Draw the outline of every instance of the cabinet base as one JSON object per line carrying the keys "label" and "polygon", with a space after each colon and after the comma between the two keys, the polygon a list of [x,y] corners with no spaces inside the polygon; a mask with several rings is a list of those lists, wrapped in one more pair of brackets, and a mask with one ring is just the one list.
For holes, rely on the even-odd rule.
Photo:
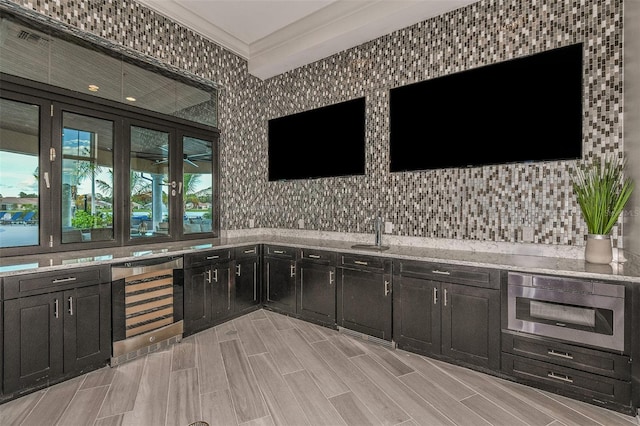
{"label": "cabinet base", "polygon": [[389,347],[396,350],[397,344],[393,341],[389,341],[372,336],[356,331],[339,326],[337,328],[340,333],[344,334],[363,340],[383,346]]}

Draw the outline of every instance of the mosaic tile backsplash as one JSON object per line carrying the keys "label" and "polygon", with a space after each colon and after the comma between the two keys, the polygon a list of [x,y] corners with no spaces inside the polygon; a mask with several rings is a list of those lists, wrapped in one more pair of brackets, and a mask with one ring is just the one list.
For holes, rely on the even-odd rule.
{"label": "mosaic tile backsplash", "polygon": [[[373,215],[380,210],[385,220],[394,223],[394,235],[500,242],[520,242],[523,225],[534,229],[534,243],[553,245],[583,245],[587,232],[571,189],[570,172],[577,162],[565,161],[398,173],[388,173],[389,139],[388,105],[390,88],[580,42],[584,43],[583,155],[585,159],[623,151],[622,114],[623,93],[622,80],[622,1],[482,0],[471,5],[416,24],[319,61],[264,81],[251,76],[243,59],[137,3],[124,0],[26,0],[13,2],[76,28],[107,39],[220,85],[219,124],[221,132],[221,227],[227,230],[244,229],[252,219],[257,228],[297,228],[301,218],[306,229],[341,232],[373,232]],[[362,176],[279,182],[267,182],[267,119],[366,96],[366,175]],[[622,248],[622,230],[614,228],[614,246]],[[327,127],[327,133],[340,130]]]}

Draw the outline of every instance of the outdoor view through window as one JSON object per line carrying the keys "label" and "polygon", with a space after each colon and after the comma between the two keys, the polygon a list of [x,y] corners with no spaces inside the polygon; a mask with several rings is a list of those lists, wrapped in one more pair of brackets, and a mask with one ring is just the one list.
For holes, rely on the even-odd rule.
{"label": "outdoor view through window", "polygon": [[40,138],[39,119],[40,109],[37,105],[0,99],[0,133],[0,247],[30,246],[39,244],[39,225],[41,218],[39,211],[39,156]]}

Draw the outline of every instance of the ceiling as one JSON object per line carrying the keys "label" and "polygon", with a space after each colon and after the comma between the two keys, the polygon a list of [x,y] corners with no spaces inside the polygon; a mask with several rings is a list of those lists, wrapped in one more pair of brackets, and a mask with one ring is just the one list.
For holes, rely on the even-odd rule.
{"label": "ceiling", "polygon": [[427,19],[472,3],[478,0],[137,0],[142,4],[187,27],[247,60],[249,73],[261,79],[266,79],[334,54]]}

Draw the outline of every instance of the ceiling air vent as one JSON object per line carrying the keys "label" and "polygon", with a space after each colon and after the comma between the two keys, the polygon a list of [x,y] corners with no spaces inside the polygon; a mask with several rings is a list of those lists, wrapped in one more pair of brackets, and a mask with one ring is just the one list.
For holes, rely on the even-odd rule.
{"label": "ceiling air vent", "polygon": [[35,43],[47,42],[48,40],[37,34],[28,31],[23,29],[19,31],[18,36],[19,39]]}

